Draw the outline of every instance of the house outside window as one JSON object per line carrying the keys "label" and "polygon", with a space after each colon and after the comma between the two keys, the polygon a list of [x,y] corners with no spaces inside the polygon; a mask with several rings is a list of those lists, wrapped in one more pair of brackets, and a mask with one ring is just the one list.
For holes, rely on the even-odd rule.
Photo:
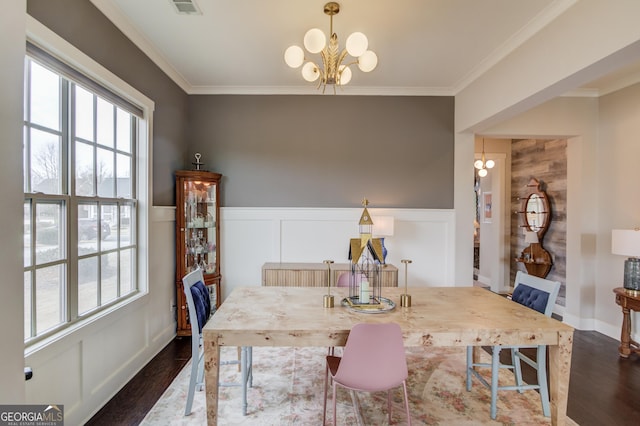
{"label": "house outside window", "polygon": [[26,344],[40,340],[86,318],[96,315],[139,292],[138,270],[140,266],[139,256],[138,229],[140,225],[137,171],[140,127],[144,115],[140,108],[34,45],[28,43],[25,64],[25,95],[23,152],[24,170],[24,284],[25,305],[24,330]]}

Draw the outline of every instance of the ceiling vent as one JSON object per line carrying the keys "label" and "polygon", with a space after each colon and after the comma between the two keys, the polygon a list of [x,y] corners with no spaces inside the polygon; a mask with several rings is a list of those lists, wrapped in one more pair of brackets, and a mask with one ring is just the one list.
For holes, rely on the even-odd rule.
{"label": "ceiling vent", "polygon": [[201,15],[202,13],[200,9],[194,0],[169,0],[172,5],[173,5],[175,9],[178,14],[197,15]]}

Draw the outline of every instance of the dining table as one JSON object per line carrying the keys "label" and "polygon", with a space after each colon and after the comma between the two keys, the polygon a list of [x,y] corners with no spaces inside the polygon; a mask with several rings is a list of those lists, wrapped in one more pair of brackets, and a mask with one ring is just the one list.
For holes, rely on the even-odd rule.
{"label": "dining table", "polygon": [[[359,323],[396,323],[401,326],[405,347],[459,347],[474,346],[474,358],[478,357],[482,346],[507,345],[535,346],[548,344],[551,425],[565,425],[566,417],[573,336],[572,327],[483,288],[474,286],[386,288],[382,291],[383,309],[362,309],[347,302],[349,288],[261,287],[249,286],[235,288],[203,328],[207,421],[209,425],[216,425],[218,420],[218,386],[221,346],[326,347],[344,346],[352,327]],[[401,306],[400,299],[402,294],[411,295],[409,306]],[[331,308],[325,301],[329,293],[335,302]],[[487,421],[489,416],[487,401]]]}

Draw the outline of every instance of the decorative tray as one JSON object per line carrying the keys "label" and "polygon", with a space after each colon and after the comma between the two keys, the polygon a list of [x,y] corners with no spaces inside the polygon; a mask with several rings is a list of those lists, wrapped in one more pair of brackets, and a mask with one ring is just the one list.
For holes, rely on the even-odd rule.
{"label": "decorative tray", "polygon": [[391,311],[396,307],[395,302],[389,299],[384,297],[380,297],[376,299],[377,303],[362,304],[358,303],[359,298],[355,296],[353,297],[347,297],[341,300],[341,305],[347,308],[356,312],[376,314],[377,313],[383,313]]}

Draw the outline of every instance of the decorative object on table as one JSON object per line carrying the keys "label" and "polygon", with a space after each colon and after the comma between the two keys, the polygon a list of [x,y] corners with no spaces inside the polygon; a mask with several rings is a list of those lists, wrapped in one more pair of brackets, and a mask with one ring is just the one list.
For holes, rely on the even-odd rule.
{"label": "decorative object on table", "polygon": [[335,262],[332,260],[324,260],[324,262],[327,266],[327,293],[323,299],[323,304],[325,308],[334,308],[334,297],[331,293],[330,287],[331,285],[331,264]]}
{"label": "decorative object on table", "polygon": [[387,249],[385,245],[385,238],[393,236],[394,232],[394,216],[373,216],[372,220],[374,224],[373,227],[373,235],[380,239],[382,245],[383,255],[382,265],[386,268],[386,258],[388,253]]}
{"label": "decorative object on table", "polygon": [[404,259],[400,260],[405,266],[405,289],[404,294],[401,295],[400,300],[400,306],[403,307],[410,307],[411,305],[411,295],[407,295],[408,285],[407,274],[408,264],[412,263],[412,260]]}
{"label": "decorative object on table", "polygon": [[350,240],[349,257],[351,269],[350,273],[349,296],[342,301],[343,305],[358,311],[373,313],[384,312],[395,308],[395,303],[381,296],[381,264],[383,260],[383,252],[381,238],[372,238],[372,229],[374,224],[367,208],[369,201],[364,197],[362,204],[364,208],[359,221],[359,228],[360,238],[354,238]]}
{"label": "decorative object on table", "polygon": [[543,248],[542,243],[543,237],[549,226],[550,222],[551,214],[549,201],[546,192],[542,190],[540,182],[533,177],[527,185],[529,193],[523,198],[522,207],[520,211],[516,211],[515,213],[522,215],[522,225],[525,239],[525,243],[529,244],[522,252],[521,257],[514,259],[518,262],[523,263],[528,273],[532,275],[544,278],[548,275],[552,265],[551,255]]}
{"label": "decorative object on table", "polygon": [[612,230],[612,254],[630,256],[625,260],[624,267],[623,287],[627,290],[636,291],[640,291],[640,228],[633,229],[616,229]]}
{"label": "decorative object on table", "polygon": [[197,161],[191,163],[195,166],[195,169],[193,170],[199,171],[201,170],[201,166],[202,166],[205,164],[199,160],[201,159],[201,153],[196,153],[194,156],[196,160]]}
{"label": "decorative object on table", "polygon": [[[354,32],[348,37],[346,43],[346,48],[340,51],[337,34],[333,32],[333,16],[338,14],[341,6],[335,2],[329,2],[324,5],[324,13],[330,17],[330,26],[329,45],[326,44],[326,35],[319,29],[315,28],[308,31],[304,37],[304,46],[309,53],[320,53],[321,59],[321,65],[317,64],[306,58],[304,50],[299,46],[293,45],[286,49],[284,56],[286,64],[293,69],[302,66],[302,77],[309,82],[313,82],[319,78],[318,88],[322,87],[322,93],[324,93],[327,85],[332,85],[334,94],[336,93],[336,86],[346,85],[351,79],[352,73],[349,65],[357,64],[359,69],[364,72],[371,72],[377,65],[377,57],[375,53],[368,49],[368,39],[362,32]],[[347,54],[355,58],[343,64]]]}
{"label": "decorative object on table", "polygon": [[211,294],[211,305],[213,310],[218,307],[221,299],[220,295],[221,275],[219,258],[220,250],[219,215],[218,194],[221,175],[203,170],[180,170],[175,172],[176,188],[176,273],[175,279],[177,306],[177,336],[191,336],[186,300],[184,296],[182,278],[190,272],[201,268],[204,274],[204,282]]}
{"label": "decorative object on table", "polygon": [[474,166],[478,171],[478,177],[484,177],[488,175],[488,169],[494,168],[495,164],[494,160],[486,160],[485,155],[485,145],[483,137],[482,144],[482,150],[481,159],[479,159],[474,162]]}

